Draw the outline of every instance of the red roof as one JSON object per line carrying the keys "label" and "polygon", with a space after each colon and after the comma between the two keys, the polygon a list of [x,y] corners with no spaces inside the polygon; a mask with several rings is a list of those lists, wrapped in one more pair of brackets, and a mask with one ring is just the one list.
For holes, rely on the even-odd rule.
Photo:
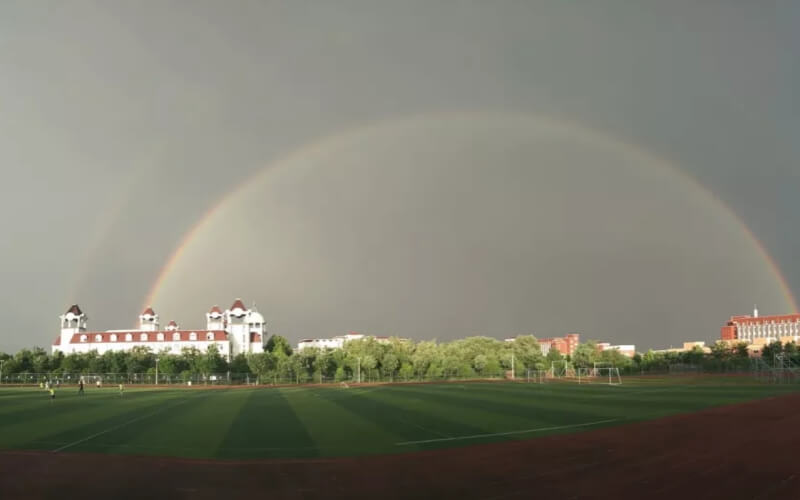
{"label": "red roof", "polygon": [[247,309],[242,302],[241,299],[237,298],[230,308],[230,310],[235,310],[233,309],[239,308],[243,310]]}
{"label": "red roof", "polygon": [[739,324],[749,325],[756,324],[794,322],[800,321],[800,314],[792,314],[788,315],[764,316],[763,317],[735,316],[731,317],[731,322]]}
{"label": "red roof", "polygon": [[55,340],[52,345],[60,345],[60,334]]}
{"label": "red roof", "polygon": [[151,306],[149,306],[143,311],[142,315],[147,315],[154,316],[155,314]]}
{"label": "red roof", "polygon": [[216,305],[215,305],[210,309],[209,313],[213,313],[222,314],[222,312],[218,306]]}
{"label": "red roof", "polygon": [[81,316],[79,315],[83,314],[81,310],[77,304],[74,304],[69,308],[65,314],[71,313],[74,315]]}
{"label": "red roof", "polygon": [[167,326],[177,326],[177,324],[174,320],[170,320]]}
{"label": "red roof", "polygon": [[[166,331],[144,332],[140,331],[118,332],[89,332],[73,334],[69,343],[74,344],[113,343],[139,342],[160,343],[164,342],[191,341],[190,334],[195,333],[197,337],[196,341],[227,341],[227,334],[221,330],[177,330],[175,331]],[[163,334],[163,340],[158,339],[158,333]],[[143,334],[147,336],[147,340],[140,340]],[[125,340],[128,333],[132,336],[130,340]],[[116,341],[111,340],[111,335],[116,335]],[[81,337],[85,335],[87,339],[82,342]],[[208,333],[212,334],[212,338],[208,338]],[[100,340],[95,339],[99,334]]]}

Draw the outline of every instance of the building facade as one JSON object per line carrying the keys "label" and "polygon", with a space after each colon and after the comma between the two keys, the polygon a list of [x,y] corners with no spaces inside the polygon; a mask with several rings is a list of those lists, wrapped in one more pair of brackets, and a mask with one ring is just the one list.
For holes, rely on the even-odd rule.
{"label": "building facade", "polygon": [[[299,342],[296,349],[298,351],[308,348],[331,349],[339,349],[343,347],[346,342],[371,337],[375,339],[379,343],[388,343],[391,337],[381,336],[370,336],[355,332],[350,332],[347,334],[330,338],[304,339]],[[406,341],[409,339],[399,338],[402,341]]]}
{"label": "building facade", "polygon": [[553,348],[560,352],[563,355],[572,355],[579,344],[580,338],[580,334],[576,333],[570,333],[563,337],[549,338],[543,338],[538,340],[542,354],[545,355]]}
{"label": "building facade", "polygon": [[601,342],[603,343],[597,343],[597,347],[599,351],[614,350],[618,351],[625,356],[632,357],[636,354],[635,345],[612,345],[609,343]]}
{"label": "building facade", "polygon": [[750,344],[764,344],[776,341],[784,343],[800,341],[800,314],[766,316],[760,317],[756,307],[752,315],[732,316],[728,322],[721,328],[720,337],[722,341],[738,341]]}
{"label": "building facade", "polygon": [[154,352],[180,353],[183,348],[190,346],[204,352],[212,345],[216,346],[222,356],[229,360],[239,354],[259,353],[264,351],[265,324],[263,316],[253,309],[246,308],[240,299],[236,299],[230,308],[224,311],[214,305],[206,314],[206,329],[181,329],[175,321],[170,321],[164,330],[160,329],[159,317],[151,307],[146,308],[139,317],[139,328],[101,331],[89,331],[87,327],[88,318],[77,304],[70,307],[65,314],[60,316],[61,324],[60,334],[53,343],[51,352],[76,353],[85,353],[93,350],[101,354],[110,351],[126,351],[138,347],[148,347]]}

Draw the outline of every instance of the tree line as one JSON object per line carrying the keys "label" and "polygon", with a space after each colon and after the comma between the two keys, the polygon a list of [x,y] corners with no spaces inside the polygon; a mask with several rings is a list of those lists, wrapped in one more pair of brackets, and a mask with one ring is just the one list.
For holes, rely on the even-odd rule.
{"label": "tree line", "polygon": [[[228,362],[213,345],[206,351],[185,347],[180,353],[154,352],[145,347],[137,347],[127,351],[110,351],[99,355],[96,351],[65,355],[59,351],[51,355],[42,348],[24,349],[13,355],[0,353],[1,374],[6,377],[16,374],[45,374],[56,377],[63,374],[155,374],[157,365],[159,375],[171,381],[225,374],[228,379],[257,381],[261,383],[301,383],[335,381],[358,381],[435,380],[455,378],[503,378],[513,369],[517,378],[523,378],[532,372],[548,371],[553,367],[591,368],[596,363],[618,367],[621,373],[664,373],[677,366],[687,366],[704,371],[732,371],[748,369],[750,362],[746,344],[730,345],[719,342],[713,345],[709,354],[698,347],[686,352],[652,352],[628,357],[615,350],[600,351],[594,341],[580,344],[571,356],[565,356],[555,349],[543,354],[537,339],[531,335],[523,335],[510,342],[487,337],[469,337],[448,342],[426,341],[417,342],[394,338],[382,343],[371,337],[349,341],[340,349],[308,348],[295,352],[284,337],[274,334],[265,345],[265,352],[236,356]],[[783,345],[778,342],[763,347],[763,359],[770,362],[776,353],[785,353],[792,362],[800,365],[800,353],[794,343]]]}

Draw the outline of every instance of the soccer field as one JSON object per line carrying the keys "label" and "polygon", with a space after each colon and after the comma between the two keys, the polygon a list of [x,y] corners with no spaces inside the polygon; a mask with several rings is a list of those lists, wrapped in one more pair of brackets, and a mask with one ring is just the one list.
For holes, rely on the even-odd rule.
{"label": "soccer field", "polygon": [[674,379],[630,379],[620,386],[562,383],[484,383],[363,386],[346,389],[338,387],[242,388],[226,389],[128,389],[122,398],[114,388],[88,388],[82,397],[72,387],[60,389],[54,402],[39,388],[0,388],[0,448],[46,450],[56,452],[83,452],[233,459],[347,456],[405,452],[516,439],[527,439],[555,433],[576,432],[648,419],[796,391],[796,386],[752,384],[751,380],[728,377],[694,379],[683,377]]}

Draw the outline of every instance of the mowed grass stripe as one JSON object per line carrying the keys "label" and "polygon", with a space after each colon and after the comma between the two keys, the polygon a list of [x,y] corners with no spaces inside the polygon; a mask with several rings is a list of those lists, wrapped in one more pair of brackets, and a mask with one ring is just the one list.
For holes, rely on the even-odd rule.
{"label": "mowed grass stripe", "polygon": [[[651,386],[622,386],[588,387],[579,385],[551,384],[531,384],[533,392],[540,391],[534,397],[543,402],[547,400],[566,411],[584,411],[588,406],[595,411],[605,407],[609,415],[622,414],[628,419],[654,418],[671,414],[694,411],[709,407],[746,401],[794,391],[794,386],[764,386],[752,385],[734,386],[688,385],[655,387]],[[518,388],[511,389],[517,384],[507,384],[508,387],[497,387],[498,392],[519,392]]]}
{"label": "mowed grass stripe", "polygon": [[81,444],[88,443],[89,450],[96,451],[100,445],[95,441],[95,438],[111,433],[120,429],[124,430],[130,427],[137,422],[159,415],[176,407],[191,401],[190,397],[185,399],[180,399],[168,405],[160,405],[151,412],[143,414],[124,422],[122,422],[113,426],[72,442],[59,446],[51,451],[58,452],[71,448],[76,450]]}
{"label": "mowed grass stripe", "polygon": [[492,383],[312,388],[264,388],[225,390],[147,389],[129,391],[120,399],[115,389],[89,389],[81,398],[72,390],[59,392],[55,403],[50,403],[44,390],[37,389],[13,390],[0,388],[1,394],[14,394],[0,401],[0,447],[50,449],[80,441],[65,451],[91,451],[213,458],[248,458],[332,456],[403,452],[580,431],[599,426],[612,425],[792,392],[798,388],[782,385],[736,384],[727,382],[720,384],[625,384],[617,387],[563,383],[533,384]]}
{"label": "mowed grass stripe", "polygon": [[[202,424],[220,408],[224,408],[223,400],[225,394],[212,394],[212,391],[193,391],[174,401],[160,405],[152,412],[142,414],[140,418],[123,424],[113,430],[75,447],[72,451],[85,451],[122,454],[140,454],[199,457],[212,455],[216,447],[216,440],[222,437],[217,431],[219,423],[213,422],[207,428],[214,429],[213,433],[203,434],[205,439],[197,440],[197,428],[204,428]],[[192,446],[194,454],[177,453],[180,448]]]}
{"label": "mowed grass stripe", "polygon": [[347,411],[358,414],[379,426],[392,429],[394,434],[405,439],[414,439],[420,436],[431,437],[446,437],[455,433],[474,433],[482,431],[481,427],[474,425],[462,415],[454,419],[451,407],[435,404],[428,404],[416,398],[409,398],[390,387],[383,387],[369,392],[349,390],[345,398],[333,391],[317,391],[318,396],[339,405]]}
{"label": "mowed grass stripe", "polygon": [[[290,406],[314,442],[319,456],[347,456],[385,452],[399,439],[389,421],[384,425],[377,424],[373,421],[345,408],[326,398],[330,393],[343,392],[353,389],[309,388],[308,390],[284,394]],[[354,397],[350,395],[340,397]]]}
{"label": "mowed grass stripe", "polygon": [[127,395],[123,398],[110,395],[82,396],[74,395],[70,399],[62,398],[60,402],[69,401],[71,411],[76,404],[85,411],[79,412],[72,411],[61,414],[58,399],[55,403],[44,402],[42,410],[50,417],[45,421],[41,419],[24,422],[1,429],[0,445],[30,449],[41,449],[40,442],[68,444],[109,428],[131,420],[154,410],[159,406],[180,398],[182,393],[166,392],[132,397]]}
{"label": "mowed grass stripe", "polygon": [[297,457],[313,457],[317,455],[316,443],[308,433],[304,423],[298,418],[287,399],[287,395],[297,391],[294,389],[262,389],[250,393],[235,416],[216,452],[217,458],[256,458],[292,456]]}
{"label": "mowed grass stripe", "polygon": [[[532,423],[537,424],[541,422],[519,414],[505,414],[497,411],[490,403],[478,409],[461,406],[453,403],[446,398],[430,398],[426,392],[420,393],[398,387],[367,395],[368,399],[379,399],[390,406],[405,408],[413,411],[408,415],[409,421],[415,422],[414,417],[418,418],[419,425],[429,427],[438,433],[448,436],[493,432],[497,426],[507,426],[506,429],[518,425],[528,426]],[[420,434],[416,432],[409,435],[406,439],[414,439],[419,438]]]}
{"label": "mowed grass stripe", "polygon": [[[84,414],[87,409],[99,404],[106,405],[105,401],[110,398],[118,397],[118,393],[108,391],[98,392],[92,391],[80,397],[77,392],[61,393],[57,392],[55,400],[51,402],[49,395],[44,390],[26,399],[24,403],[12,406],[7,413],[0,414],[0,425],[19,423],[23,425],[35,425],[39,422],[48,422],[52,420],[52,416],[55,412],[63,419],[75,413]],[[134,395],[125,400],[132,404]]]}
{"label": "mowed grass stripe", "polygon": [[455,414],[470,413],[483,415],[483,433],[496,433],[540,426],[576,424],[608,418],[617,417],[620,412],[613,412],[602,406],[574,411],[566,411],[544,398],[537,398],[530,394],[510,395],[496,391],[494,387],[469,387],[463,390],[447,388],[423,389],[418,386],[402,388],[430,404],[446,404],[452,407]]}

